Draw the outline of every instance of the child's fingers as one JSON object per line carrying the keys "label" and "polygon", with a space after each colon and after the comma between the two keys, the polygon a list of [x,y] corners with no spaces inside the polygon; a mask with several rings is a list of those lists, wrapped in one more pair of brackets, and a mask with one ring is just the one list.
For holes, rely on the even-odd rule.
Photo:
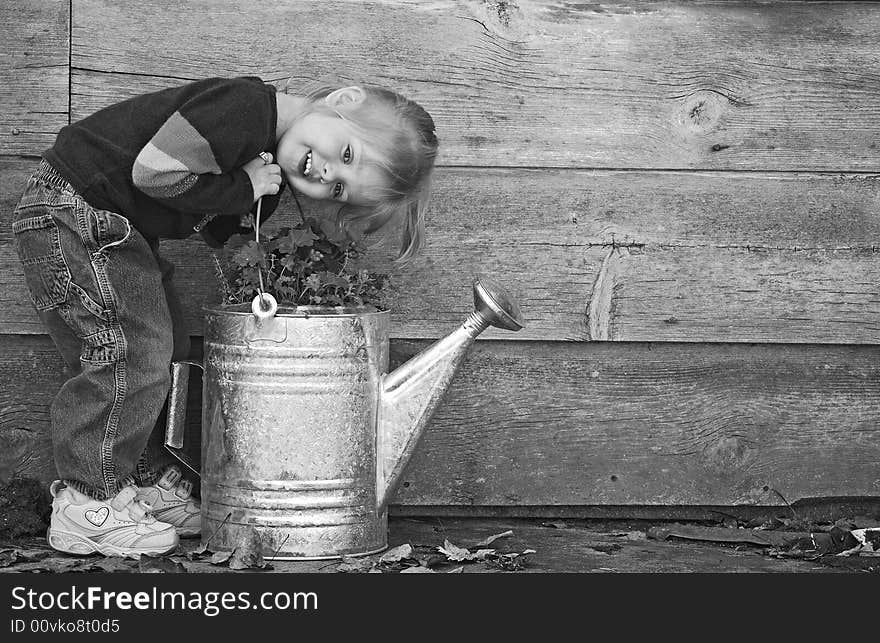
{"label": "child's fingers", "polygon": [[269,194],[276,194],[280,191],[280,187],[282,182],[282,178],[280,166],[276,165],[268,165],[261,169],[265,172],[264,177],[267,184],[267,189]]}
{"label": "child's fingers", "polygon": [[264,166],[263,171],[265,172],[264,176],[268,182],[280,184],[282,178],[281,169],[279,165],[275,165]]}
{"label": "child's fingers", "polygon": [[279,193],[282,182],[282,173],[280,165],[271,163],[272,156],[269,152],[264,152],[259,156],[245,164],[243,168],[251,179],[254,189],[255,200],[261,196],[275,194]]}

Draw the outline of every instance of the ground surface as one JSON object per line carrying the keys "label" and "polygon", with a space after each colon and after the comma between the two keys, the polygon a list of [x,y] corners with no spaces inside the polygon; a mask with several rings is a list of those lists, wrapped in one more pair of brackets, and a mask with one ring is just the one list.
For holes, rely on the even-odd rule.
{"label": "ground surface", "polygon": [[30,536],[7,542],[0,547],[0,572],[99,572],[240,573],[257,571],[287,573],[411,573],[415,571],[439,573],[658,573],[880,573],[880,558],[863,554],[838,555],[831,546],[816,550],[815,543],[830,542],[834,532],[829,525],[814,533],[779,529],[758,529],[732,525],[683,524],[653,521],[607,522],[528,519],[400,518],[389,521],[389,550],[367,557],[317,561],[266,561],[247,553],[203,552],[198,540],[185,540],[174,554],[158,558],[131,559],[69,556],[49,549],[43,537]]}

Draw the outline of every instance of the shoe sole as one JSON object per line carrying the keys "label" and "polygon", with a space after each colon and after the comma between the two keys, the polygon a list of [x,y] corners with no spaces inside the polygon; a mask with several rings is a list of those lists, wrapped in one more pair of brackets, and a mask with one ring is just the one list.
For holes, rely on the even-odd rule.
{"label": "shoe sole", "polygon": [[177,535],[181,538],[193,538],[201,536],[201,530],[186,530],[188,529],[175,528]]}
{"label": "shoe sole", "polygon": [[74,533],[50,528],[47,533],[49,545],[54,549],[66,553],[81,555],[87,555],[98,553],[107,556],[128,556],[151,555],[156,556],[168,553],[177,548],[178,544],[177,540],[170,546],[162,547],[154,546],[138,548],[134,547],[120,547],[107,543],[101,544]]}

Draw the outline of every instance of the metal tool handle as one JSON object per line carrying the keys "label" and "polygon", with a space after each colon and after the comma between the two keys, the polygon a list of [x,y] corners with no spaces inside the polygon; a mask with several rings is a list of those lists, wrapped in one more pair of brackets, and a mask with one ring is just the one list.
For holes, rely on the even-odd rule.
{"label": "metal tool handle", "polygon": [[168,398],[166,430],[165,435],[165,448],[195,474],[199,475],[199,464],[194,462],[183,450],[190,366],[195,366],[204,370],[202,364],[197,362],[185,360],[171,363],[172,383]]}

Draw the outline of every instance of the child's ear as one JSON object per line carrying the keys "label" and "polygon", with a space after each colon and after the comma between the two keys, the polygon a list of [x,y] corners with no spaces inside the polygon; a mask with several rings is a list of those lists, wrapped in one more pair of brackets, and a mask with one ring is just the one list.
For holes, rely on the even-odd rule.
{"label": "child's ear", "polygon": [[337,89],[326,96],[324,100],[330,107],[336,107],[348,104],[360,103],[364,100],[366,95],[364,90],[358,86],[351,86]]}

